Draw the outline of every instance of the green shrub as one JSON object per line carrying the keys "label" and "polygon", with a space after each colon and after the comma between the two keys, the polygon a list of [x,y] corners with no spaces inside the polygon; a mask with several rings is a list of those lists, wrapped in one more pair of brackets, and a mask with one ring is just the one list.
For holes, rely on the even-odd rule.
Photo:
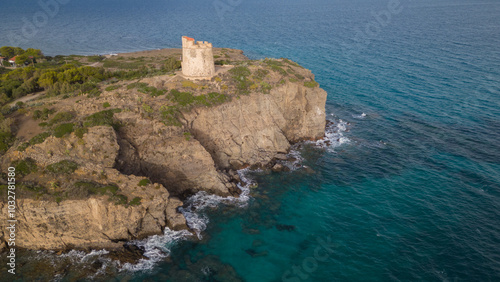
{"label": "green shrub", "polygon": [[272,89],[272,86],[266,82],[261,82],[262,93],[263,92],[265,94],[269,94],[271,89]]}
{"label": "green shrub", "polygon": [[196,84],[196,83],[189,80],[185,80],[181,82],[182,86],[182,87],[189,88],[198,89],[202,87],[201,85]]}
{"label": "green shrub", "polygon": [[138,186],[146,186],[152,182],[148,179],[143,179],[139,181]]}
{"label": "green shrub", "polygon": [[124,195],[120,194],[117,194],[110,198],[110,201],[113,201],[115,205],[127,205],[128,201],[128,197]]}
{"label": "green shrub", "polygon": [[190,141],[191,137],[192,136],[190,132],[184,132],[183,134],[186,140],[189,141]]}
{"label": "green shrub", "polygon": [[58,138],[60,138],[64,136],[73,132],[74,124],[72,123],[65,123],[57,126],[54,130],[54,136]]}
{"label": "green shrub", "polygon": [[147,84],[148,83],[134,82],[136,83],[132,83],[127,86],[127,89],[131,90],[129,89],[137,88],[138,91],[145,94],[148,94],[153,97],[163,95],[167,92],[165,90],[161,90]]}
{"label": "green shrub", "polygon": [[29,146],[29,143],[27,142],[25,142],[23,143],[17,147],[17,150],[22,152],[26,150]]}
{"label": "green shrub", "polygon": [[145,66],[145,63],[141,61],[127,62],[112,60],[109,59],[104,61],[103,67],[107,68],[126,69],[138,69],[141,67]]}
{"label": "green shrub", "polygon": [[304,86],[310,88],[314,88],[320,85],[315,81],[306,81],[308,82],[304,82]]}
{"label": "green shrub", "polygon": [[194,96],[192,93],[188,92],[181,92],[175,89],[172,89],[170,92],[169,97],[171,100],[177,103],[181,106],[186,106],[191,105],[194,101]]}
{"label": "green shrub", "polygon": [[170,72],[171,71],[177,70],[177,69],[181,68],[181,63],[180,61],[175,59],[176,58],[170,57],[172,58],[167,59],[164,64],[164,71]]}
{"label": "green shrub", "polygon": [[282,68],[284,66],[282,62],[274,60],[266,59],[264,62],[274,71],[280,73],[280,74],[285,76],[288,75],[287,71]]}
{"label": "green shrub", "polygon": [[25,190],[34,193],[38,193],[36,194],[42,195],[47,193],[47,188],[36,183],[33,183],[29,182],[27,183],[21,183],[17,186],[22,190]]}
{"label": "green shrub", "polygon": [[84,134],[86,134],[88,132],[88,128],[86,127],[79,127],[74,131],[76,136],[79,138],[83,138]]}
{"label": "green shrub", "polygon": [[238,78],[250,76],[251,72],[248,67],[244,66],[237,66],[239,67],[235,67],[229,70],[229,72],[232,76]]}
{"label": "green shrub", "polygon": [[104,185],[93,182],[80,181],[75,183],[74,184],[75,187],[81,189],[88,191],[89,194],[96,195],[103,195],[107,194],[112,196],[116,194],[119,189],[116,185]]}
{"label": "green shrub", "polygon": [[252,83],[248,78],[248,77],[251,73],[251,72],[248,67],[244,66],[240,66],[230,69],[229,72],[235,81],[236,81],[237,85],[238,93],[243,94],[248,94],[249,92],[249,88],[252,84]]}
{"label": "green shrub", "polygon": [[280,61],[275,60],[271,59],[265,59],[264,62],[269,66],[277,66],[281,67],[285,65]]}
{"label": "green shrub", "polygon": [[75,86],[75,89],[79,89],[82,94],[89,93],[93,92],[92,91],[97,89],[98,91],[98,85],[96,82],[92,81],[88,81],[80,85]]}
{"label": "green shrub", "polygon": [[150,96],[155,97],[160,96],[165,94],[166,92],[165,90],[161,90],[156,88],[152,86],[150,86],[144,83],[143,83],[138,87],[138,91],[145,94],[149,94]]}
{"label": "green shrub", "polygon": [[229,96],[215,92],[212,92],[207,94],[194,97],[194,101],[196,105],[212,106],[221,104],[225,102],[230,101],[230,96]]}
{"label": "green shrub", "polygon": [[92,98],[99,97],[100,96],[102,92],[98,89],[92,89],[92,90],[88,92],[87,96],[88,98]]}
{"label": "green shrub", "polygon": [[13,162],[12,165],[15,169],[17,175],[24,176],[28,175],[29,174],[38,170],[36,163],[33,159],[29,158],[26,158],[26,159]]}
{"label": "green shrub", "polygon": [[296,79],[303,80],[305,79],[305,77],[299,74],[295,74],[295,76],[298,78]]}
{"label": "green shrub", "polygon": [[13,144],[15,139],[13,135],[9,132],[0,132],[0,154],[2,154],[6,152]]}
{"label": "green shrub", "polygon": [[75,162],[67,160],[64,160],[57,163],[52,164],[48,166],[47,165],[47,170],[52,173],[57,174],[70,174],[74,172],[78,167],[79,165]]}
{"label": "green shrub", "polygon": [[283,61],[288,64],[293,66],[303,68],[303,67],[299,65],[299,64],[292,61],[288,59],[284,58],[282,58]]}
{"label": "green shrub", "polygon": [[92,56],[88,56],[87,58],[88,62],[100,62],[104,60],[105,58],[104,56],[96,55]]}
{"label": "green shrub", "polygon": [[120,85],[112,85],[107,87],[106,86],[105,91],[107,91],[109,92],[115,90],[121,87]]}
{"label": "green shrub", "polygon": [[136,83],[132,83],[128,85],[127,84],[127,89],[129,90],[135,88],[142,87],[146,87],[149,85],[145,83],[135,82]]}
{"label": "green shrub", "polygon": [[118,113],[122,111],[119,109],[108,109],[110,110],[106,110],[99,112],[95,113],[89,116],[84,119],[84,126],[87,127],[99,126],[103,125],[110,126],[114,127],[114,128],[118,126],[118,124],[114,119],[113,117],[115,113]]}
{"label": "green shrub", "polygon": [[111,107],[110,103],[108,102],[104,102],[102,106],[104,107],[102,108],[107,108]]}
{"label": "green shrub", "polygon": [[161,106],[160,111],[161,115],[164,121],[164,124],[168,126],[182,126],[182,124],[177,117],[179,113],[178,107],[174,106]]}
{"label": "green shrub", "polygon": [[136,197],[128,203],[128,205],[133,206],[137,206],[141,204],[141,200],[143,200],[139,197]]}
{"label": "green shrub", "polygon": [[72,113],[68,112],[59,112],[49,121],[48,125],[51,126],[58,123],[72,120],[74,117],[74,115]]}
{"label": "green shrub", "polygon": [[287,71],[280,67],[278,66],[272,65],[270,66],[272,70],[279,73],[284,76],[288,75]]}
{"label": "green shrub", "polygon": [[51,136],[51,133],[49,132],[44,132],[35,136],[29,141],[29,145],[34,145],[43,143],[47,138]]}
{"label": "green shrub", "polygon": [[152,107],[144,103],[142,105],[142,109],[147,113],[152,113],[155,111],[151,108]]}
{"label": "green shrub", "polygon": [[35,110],[33,114],[33,119],[36,120],[40,119],[43,120],[47,120],[49,115],[53,114],[55,111],[51,109],[44,108],[43,110]]}
{"label": "green shrub", "polygon": [[217,60],[213,63],[216,65],[229,65],[231,62],[228,60]]}
{"label": "green shrub", "polygon": [[259,80],[263,80],[269,73],[269,71],[264,69],[258,69],[254,74],[254,78],[258,79]]}

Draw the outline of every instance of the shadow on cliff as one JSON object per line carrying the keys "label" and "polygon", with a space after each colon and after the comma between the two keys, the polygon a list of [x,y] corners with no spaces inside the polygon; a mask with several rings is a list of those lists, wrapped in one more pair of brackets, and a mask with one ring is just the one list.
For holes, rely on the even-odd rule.
{"label": "shadow on cliff", "polygon": [[[136,147],[119,132],[117,132],[118,142],[120,148],[117,157],[114,168],[127,175],[143,176],[149,178],[152,182],[162,184],[167,189],[171,196],[184,200],[198,191],[197,186],[181,171],[169,168],[160,164],[149,162],[141,157]],[[169,160],[165,160],[166,163]]]}

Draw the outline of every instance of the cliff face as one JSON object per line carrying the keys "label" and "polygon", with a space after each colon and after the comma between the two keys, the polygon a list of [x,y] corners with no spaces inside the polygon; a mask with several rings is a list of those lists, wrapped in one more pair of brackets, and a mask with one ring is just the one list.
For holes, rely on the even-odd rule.
{"label": "cliff face", "polygon": [[[20,199],[17,204],[19,221],[16,232],[16,244],[21,247],[31,249],[60,249],[83,248],[118,248],[122,246],[119,241],[132,240],[162,233],[163,229],[167,226],[173,229],[186,228],[183,218],[171,219],[176,213],[175,209],[183,203],[178,200],[168,198],[168,193],[159,193],[155,195],[151,195],[147,202],[139,206],[126,207],[109,202],[106,197],[92,198],[85,200],[68,200],[60,203],[27,199]],[[0,202],[0,210],[7,215],[7,205]],[[0,234],[4,238],[8,237],[3,228]],[[166,218],[168,213],[171,218]]]}
{"label": "cliff face", "polygon": [[[176,209],[183,204],[181,199],[200,191],[226,196],[237,195],[236,180],[231,178],[232,170],[253,165],[265,166],[279,154],[287,152],[292,143],[308,139],[317,139],[324,136],[326,92],[317,86],[311,73],[297,65],[283,61],[277,71],[266,70],[262,63],[250,65],[245,83],[251,85],[249,93],[237,96],[230,83],[242,78],[222,72],[215,78],[202,84],[186,81],[180,76],[160,76],[143,80],[144,84],[170,94],[161,96],[149,95],[134,89],[134,83],[114,91],[107,91],[98,97],[86,99],[61,100],[55,111],[73,113],[73,123],[85,130],[28,143],[23,150],[18,142],[1,159],[2,171],[13,165],[19,167],[19,179],[17,208],[18,212],[17,246],[31,249],[110,248],[118,247],[125,241],[162,233],[164,228],[187,229],[185,219]],[[201,105],[180,107],[172,102],[176,99],[179,104],[205,97]],[[0,244],[7,239],[5,221],[0,221]],[[106,112],[102,107],[104,101],[120,111]],[[0,202],[1,213],[7,214],[6,202]],[[225,98],[216,103],[206,97]],[[283,73],[294,73],[294,78],[287,78]],[[185,95],[182,101],[175,95]],[[191,89],[195,94],[185,93]],[[180,88],[183,92],[173,92]]]}
{"label": "cliff face", "polygon": [[296,83],[289,82],[277,88],[272,89],[269,94],[262,94],[258,93],[244,96],[232,102],[215,107],[197,109],[185,115],[186,122],[195,137],[211,154],[219,167],[237,169],[247,166],[257,164],[264,165],[268,163],[279,153],[286,153],[290,147],[291,143],[306,139],[317,139],[324,136],[325,124],[325,112],[326,92],[320,88],[309,88]]}
{"label": "cliff face", "polygon": [[183,131],[180,127],[172,128],[167,127],[161,123],[143,119],[136,115],[129,113],[116,115],[119,120],[128,125],[119,130],[119,137],[120,150],[117,167],[121,171],[126,174],[143,175],[147,176],[154,182],[161,183],[169,188],[170,193],[180,196],[185,196],[201,190],[220,195],[228,195],[231,189],[235,189],[235,185],[229,182],[229,177],[217,171],[213,160],[210,155],[196,139],[183,137]]}
{"label": "cliff face", "polygon": [[[31,159],[37,166],[37,170],[22,178],[27,183],[46,184],[48,192],[34,186],[17,185],[16,191],[17,199],[17,211],[16,246],[32,249],[57,249],[97,247],[104,248],[115,248],[122,245],[116,242],[140,238],[161,233],[165,227],[176,229],[186,228],[185,218],[175,210],[183,204],[179,199],[170,197],[169,191],[159,184],[146,183],[142,186],[137,185],[145,178],[131,175],[125,175],[113,168],[119,149],[115,132],[112,127],[99,126],[91,128],[80,140],[74,133],[65,138],[48,137],[43,143],[28,147],[24,152],[15,151],[4,159],[4,167],[19,160]],[[65,172],[48,173],[45,169],[62,161],[68,161],[79,166],[70,176]],[[8,205],[4,202],[0,202],[0,211],[4,214],[8,214]],[[3,221],[0,236],[5,241],[8,237]],[[127,205],[128,199],[140,198],[140,203]],[[34,191],[39,193],[25,193],[24,189]],[[22,171],[18,170],[16,178],[20,178]],[[60,196],[60,199],[48,196],[50,194]],[[105,186],[113,184],[117,186]]]}

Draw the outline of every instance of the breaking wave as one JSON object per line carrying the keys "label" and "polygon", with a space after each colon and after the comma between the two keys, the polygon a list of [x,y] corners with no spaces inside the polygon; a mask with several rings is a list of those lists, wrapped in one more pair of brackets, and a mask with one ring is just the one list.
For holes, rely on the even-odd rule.
{"label": "breaking wave", "polygon": [[339,146],[350,142],[351,140],[345,136],[344,137],[344,132],[348,131],[349,123],[341,119],[332,121],[328,119],[325,133],[325,137],[319,140],[315,141],[307,142],[313,144],[316,146],[327,149],[328,151],[333,152],[335,148]]}
{"label": "breaking wave", "polygon": [[[243,185],[238,184],[238,188],[242,191],[239,197],[223,197],[209,194],[203,191],[197,193],[186,200],[184,206],[178,209],[184,216],[189,227],[196,235],[199,240],[203,238],[202,232],[206,229],[209,222],[209,217],[203,212],[209,208],[216,208],[221,204],[231,205],[242,208],[248,204],[250,189],[254,182],[248,175],[249,169],[243,169],[238,171],[238,175],[242,181]],[[152,270],[157,263],[170,255],[170,251],[173,245],[194,235],[187,230],[175,231],[166,228],[163,235],[155,235],[142,240],[132,241],[131,243],[145,250],[144,256],[148,259],[141,259],[137,264],[125,263],[118,268],[122,271],[128,271],[132,272]]]}
{"label": "breaking wave", "polygon": [[363,112],[362,114],[357,115],[353,115],[352,114],[353,118],[360,119],[364,119],[367,115],[367,114]]}
{"label": "breaking wave", "polygon": [[119,271],[129,271],[133,272],[150,270],[161,260],[170,255],[171,247],[176,243],[183,240],[192,235],[188,230],[175,231],[165,227],[164,235],[155,235],[143,240],[132,241],[129,243],[144,249],[144,255],[148,259],[140,259],[137,263],[133,264],[131,263],[119,264]]}
{"label": "breaking wave", "polygon": [[206,229],[209,219],[203,212],[206,208],[215,208],[220,204],[233,205],[240,208],[246,207],[248,203],[250,191],[250,187],[255,183],[248,175],[249,169],[238,170],[238,174],[244,185],[238,184],[238,188],[242,191],[239,197],[223,197],[216,195],[210,194],[204,191],[199,192],[191,197],[186,201],[184,206],[179,209],[186,219],[188,225],[196,234],[200,240],[202,237],[202,232]]}

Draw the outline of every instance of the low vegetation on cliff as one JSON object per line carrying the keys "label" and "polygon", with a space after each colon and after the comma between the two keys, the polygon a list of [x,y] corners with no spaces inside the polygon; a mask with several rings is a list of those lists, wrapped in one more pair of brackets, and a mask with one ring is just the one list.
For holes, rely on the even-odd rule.
{"label": "low vegetation on cliff", "polygon": [[[180,61],[172,57],[156,62],[142,58],[132,58],[127,60],[110,58],[108,59],[103,56],[59,56],[51,57],[43,55],[40,50],[30,49],[25,51],[20,48],[16,48],[4,46],[0,48],[0,54],[4,56],[17,55],[18,59],[28,56],[37,58],[25,67],[23,62],[16,67],[6,66],[0,69],[0,106],[3,106],[9,102],[27,95],[45,90],[48,96],[83,94],[98,95],[101,87],[100,83],[104,81],[110,83],[122,80],[130,80],[155,75],[170,73],[180,68]],[[112,91],[114,86],[107,86],[105,91]],[[8,112],[8,109],[2,108],[3,113]]]}

